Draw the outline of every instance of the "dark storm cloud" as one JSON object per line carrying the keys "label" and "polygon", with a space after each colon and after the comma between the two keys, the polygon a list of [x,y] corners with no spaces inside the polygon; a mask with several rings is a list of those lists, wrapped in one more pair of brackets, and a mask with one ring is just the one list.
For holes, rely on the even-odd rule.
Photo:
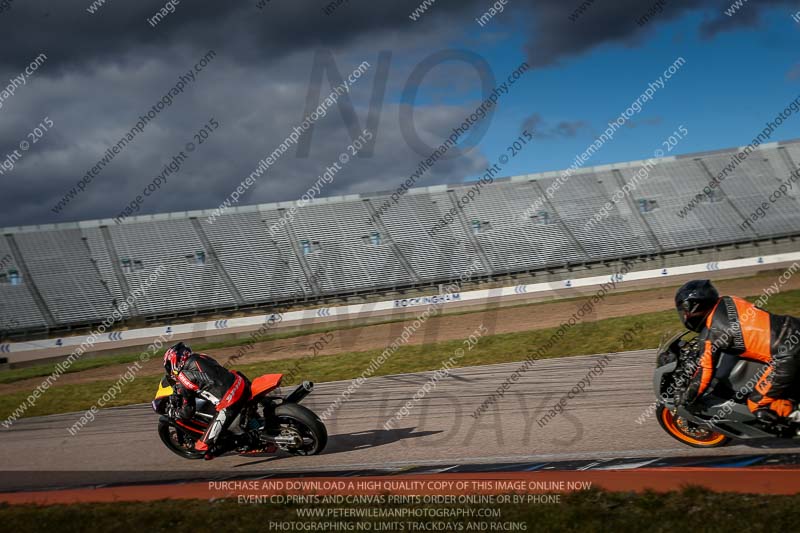
{"label": "dark storm cloud", "polygon": [[[222,125],[157,195],[149,198],[138,214],[215,208],[303,118],[315,50],[332,49],[340,73],[346,76],[364,59],[373,64],[368,74],[352,88],[351,99],[362,128],[366,123],[381,49],[393,52],[374,156],[352,160],[321,195],[393,189],[415,169],[422,155],[411,149],[401,133],[399,95],[413,67],[426,55],[471,39],[489,39],[490,32],[524,31],[530,38],[525,51],[534,65],[547,65],[607,43],[631,43],[687,9],[711,4],[699,1],[673,0],[643,29],[633,22],[648,7],[637,1],[598,2],[575,24],[566,18],[574,6],[553,0],[533,4],[513,3],[480,32],[473,19],[489,8],[489,0],[438,2],[415,23],[408,16],[420,0],[380,3],[352,0],[328,16],[321,10],[328,2],[274,1],[259,10],[250,2],[192,2],[185,0],[154,29],[145,22],[165,2],[109,0],[93,15],[86,11],[92,0],[19,0],[0,17],[3,52],[0,56],[0,85],[17,74],[38,54],[46,52],[48,60],[0,109],[0,159],[13,150],[46,115],[56,124],[9,173],[0,177],[3,199],[0,226],[69,221],[116,216],[212,116]],[[242,198],[241,203],[296,200],[348,145],[351,136],[337,108],[316,125],[308,158],[298,158],[293,148]],[[434,69],[423,81],[431,99],[415,106],[414,121],[420,137],[434,146],[477,104],[480,84],[472,67],[456,63]],[[175,83],[210,48],[218,54],[214,61],[83,192],[58,215],[50,209]],[[439,161],[419,184],[452,183],[481,172],[487,161],[478,148],[459,158]],[[702,28],[707,35],[724,30],[722,4],[715,4]],[[576,135],[584,126],[580,120],[549,125],[551,135]],[[754,24],[763,2],[750,1],[741,11],[753,11],[730,24]],[[325,95],[331,90],[326,78],[320,92]],[[466,103],[452,106],[453,94]]]}
{"label": "dark storm cloud", "polygon": [[[199,5],[185,1],[154,29],[145,22],[164,2],[108,2],[92,15],[85,11],[90,2],[66,1],[51,5],[29,0],[0,17],[5,52],[0,58],[0,80],[15,76],[37,55],[45,50],[49,59],[0,111],[0,154],[13,149],[46,114],[56,125],[2,181],[5,203],[0,213],[0,226],[116,216],[213,115],[222,128],[167,182],[162,191],[146,200],[138,214],[216,207],[302,119],[316,49],[332,47],[339,71],[346,76],[364,59],[373,64],[370,72],[352,88],[351,97],[358,118],[364,126],[381,49],[392,50],[394,55],[388,85],[401,88],[414,64],[430,51],[445,47],[458,12],[469,9],[471,2],[432,11],[416,23],[407,18],[418,2],[395,2],[375,10],[370,3],[354,1],[328,17],[321,10],[326,3],[271,2],[261,11],[252,3]],[[293,149],[241,200],[245,203],[291,200],[303,193],[348,144],[350,137],[337,108],[316,125],[308,158],[297,158]],[[324,191],[326,195],[391,188],[419,159],[400,135],[398,106],[383,105],[375,153],[371,159],[357,159]],[[50,210],[127,130],[210,48],[218,56],[175,100],[58,215]],[[445,124],[462,120],[467,109],[422,105],[414,119],[421,136],[433,143]],[[478,170],[483,157],[476,151],[456,161],[441,161],[423,184],[455,181]],[[442,75],[433,71],[425,83],[435,83]],[[321,91],[323,98],[331,90],[326,77]],[[461,77],[473,74],[462,65]]]}
{"label": "dark storm cloud", "polygon": [[[578,0],[567,2],[560,0],[543,0],[530,7],[532,25],[526,50],[532,64],[541,67],[556,64],[562,59],[581,54],[601,45],[608,44],[632,45],[644,39],[662,23],[672,20],[691,10],[697,10],[703,14],[704,20],[698,30],[701,36],[709,38],[720,32],[757,25],[763,12],[769,8],[782,5],[793,6],[795,2],[788,0],[749,1],[730,17],[724,13],[735,0],[616,0],[612,2],[596,2],[574,22],[569,17],[582,2]],[[641,25],[637,22],[649,13],[651,18]]]}
{"label": "dark storm cloud", "polygon": [[[146,58],[123,65],[104,63],[64,76],[39,76],[1,110],[0,147],[13,147],[47,112],[56,125],[3,181],[15,201],[5,202],[0,217],[0,226],[115,217],[126,207],[212,116],[221,124],[208,142],[194,152],[178,174],[169,176],[163,189],[147,199],[138,214],[211,208],[218,206],[257,165],[259,160],[274,150],[302,119],[315,52],[294,53],[262,69],[243,68],[220,52],[190,86],[148,124],[78,197],[57,214],[49,209],[125,134],[200,56],[178,50],[166,61],[162,58]],[[336,106],[315,125],[308,158],[299,158],[293,148],[242,199],[240,204],[292,200],[298,198],[347,147],[351,136]],[[421,156],[409,148],[399,128],[400,105],[386,101],[382,107],[375,152],[372,158],[352,160],[324,191],[323,196],[389,189],[415,169]],[[335,56],[335,67],[346,77],[361,61],[368,60],[371,66],[366,75],[354,85],[350,95],[359,126],[364,128],[378,65],[378,50],[359,50]],[[414,122],[420,137],[433,146],[442,142],[449,128],[461,123],[473,104],[458,106],[417,104]],[[485,160],[476,149],[457,160],[440,161],[419,185],[458,181],[483,169]],[[402,86],[413,65],[398,65],[389,74],[390,84]],[[460,77],[475,76],[470,67],[462,65]],[[331,91],[327,78],[321,88],[322,98]],[[373,41],[379,50],[394,43]],[[423,49],[437,42],[420,40]]]}
{"label": "dark storm cloud", "polygon": [[325,15],[322,9],[328,1],[277,1],[268,3],[263,9],[257,9],[255,0],[244,2],[192,2],[185,0],[154,29],[145,21],[166,4],[161,0],[131,1],[109,0],[92,15],[86,11],[92,0],[61,0],[57,2],[27,0],[17,2],[12,10],[0,17],[4,52],[0,58],[0,64],[13,66],[17,70],[44,49],[59,64],[75,67],[132,56],[158,55],[160,49],[174,47],[209,48],[222,47],[238,62],[269,63],[298,50],[322,47],[340,47],[362,36],[396,30],[434,30],[443,16],[471,16],[473,6],[482,4],[476,0],[436,6],[418,22],[411,22],[407,15],[420,3],[416,0],[407,0],[382,3],[379,8],[368,0],[352,0],[333,15]]}
{"label": "dark storm cloud", "polygon": [[574,137],[580,132],[588,128],[588,122],[581,120],[577,121],[562,121],[556,124],[551,130],[553,135],[568,138]]}
{"label": "dark storm cloud", "polygon": [[525,119],[522,124],[521,130],[527,130],[537,137],[543,139],[566,138],[573,138],[582,132],[589,130],[589,123],[583,120],[571,121],[560,121],[554,124],[550,124],[543,119],[539,113],[534,113]]}
{"label": "dark storm cloud", "polygon": [[523,122],[520,130],[527,130],[531,132],[538,132],[543,122],[543,119],[539,113],[534,113],[526,118]]}

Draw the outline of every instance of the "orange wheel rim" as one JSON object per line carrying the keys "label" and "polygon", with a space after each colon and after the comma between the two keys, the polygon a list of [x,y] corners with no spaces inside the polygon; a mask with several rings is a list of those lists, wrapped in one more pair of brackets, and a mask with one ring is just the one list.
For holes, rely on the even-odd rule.
{"label": "orange wheel rim", "polygon": [[724,434],[712,432],[708,439],[703,440],[695,438],[684,433],[675,423],[674,417],[668,409],[662,409],[662,419],[669,432],[680,440],[692,444],[703,446],[708,446],[718,444],[726,438]]}

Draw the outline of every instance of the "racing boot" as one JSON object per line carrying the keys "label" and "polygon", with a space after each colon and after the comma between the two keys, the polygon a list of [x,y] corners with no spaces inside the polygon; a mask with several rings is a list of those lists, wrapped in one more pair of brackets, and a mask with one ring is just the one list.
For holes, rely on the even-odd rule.
{"label": "racing boot", "polygon": [[223,454],[226,450],[221,446],[215,443],[208,447],[204,456],[204,460],[212,460],[216,457]]}
{"label": "racing boot", "polygon": [[778,415],[773,411],[767,408],[760,408],[755,411],[754,414],[760,425],[764,430],[774,434],[779,437],[784,437],[791,436],[791,428],[785,423],[787,419]]}

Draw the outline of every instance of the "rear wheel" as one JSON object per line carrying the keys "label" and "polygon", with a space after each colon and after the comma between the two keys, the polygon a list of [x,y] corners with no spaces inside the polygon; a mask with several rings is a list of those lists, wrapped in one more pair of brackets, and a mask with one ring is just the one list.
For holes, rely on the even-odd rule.
{"label": "rear wheel", "polygon": [[721,433],[715,432],[701,426],[699,426],[675,414],[664,406],[659,406],[657,413],[657,417],[660,425],[669,435],[683,443],[696,448],[712,448],[724,446],[730,441],[730,438]]}
{"label": "rear wheel", "polygon": [[203,459],[204,453],[196,450],[194,446],[196,439],[191,432],[187,431],[164,422],[160,422],[158,429],[159,436],[166,447],[176,454],[186,459]]}
{"label": "rear wheel", "polygon": [[310,410],[298,404],[291,403],[278,406],[274,411],[279,423],[280,436],[289,438],[293,440],[294,444],[282,444],[278,446],[281,450],[294,455],[315,455],[321,453],[326,446],[328,437],[325,426],[318,416]]}

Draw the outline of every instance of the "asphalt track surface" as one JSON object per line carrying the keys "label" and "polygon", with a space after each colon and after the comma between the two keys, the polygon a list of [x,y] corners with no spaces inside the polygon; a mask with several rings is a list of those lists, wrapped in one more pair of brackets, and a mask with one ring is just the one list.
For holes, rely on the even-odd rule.
{"label": "asphalt track surface", "polygon": [[[651,379],[656,354],[651,350],[611,354],[603,373],[593,379],[586,391],[568,400],[564,412],[542,427],[536,422],[599,362],[601,355],[538,360],[497,403],[476,420],[470,415],[520,366],[520,362],[455,369],[410,410],[410,414],[388,431],[382,427],[432,377],[432,372],[386,376],[366,380],[326,422],[330,437],[327,449],[317,457],[293,457],[282,454],[258,457],[224,456],[208,462],[183,460],[165,448],[156,433],[157,417],[148,404],[101,410],[95,421],[73,436],[66,430],[79,419],[77,413],[21,419],[9,430],[0,430],[0,491],[29,490],[75,486],[257,477],[283,473],[301,475],[360,469],[401,471],[412,467],[463,464],[490,464],[551,461],[596,460],[643,457],[683,457],[709,455],[797,453],[799,448],[764,444],[738,445],[708,450],[691,449],[666,435],[652,416],[642,424],[636,422],[654,400]],[[320,414],[345,390],[350,382],[320,383],[303,403]]]}

